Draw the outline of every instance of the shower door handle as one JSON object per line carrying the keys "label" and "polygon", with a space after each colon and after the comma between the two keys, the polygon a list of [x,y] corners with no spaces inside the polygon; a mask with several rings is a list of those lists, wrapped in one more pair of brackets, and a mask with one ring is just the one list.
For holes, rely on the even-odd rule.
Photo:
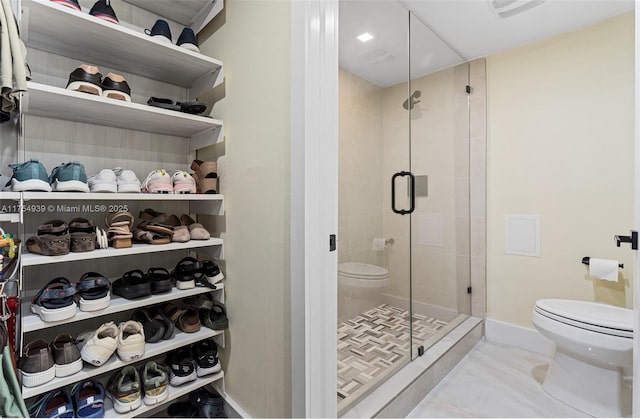
{"label": "shower door handle", "polygon": [[[392,177],[391,182],[391,204],[393,212],[402,215],[411,214],[415,209],[415,178],[412,172],[405,171],[395,173]],[[395,199],[396,179],[399,177],[409,177],[410,187],[410,209],[397,209]]]}

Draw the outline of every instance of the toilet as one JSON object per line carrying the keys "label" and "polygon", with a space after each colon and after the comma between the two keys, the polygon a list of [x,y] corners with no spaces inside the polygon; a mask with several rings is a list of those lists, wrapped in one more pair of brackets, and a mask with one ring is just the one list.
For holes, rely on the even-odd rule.
{"label": "toilet", "polygon": [[382,267],[369,264],[354,262],[346,262],[338,265],[338,322],[340,323],[353,318],[379,305],[384,303],[384,299],[383,292],[389,281],[389,274],[388,270]]}
{"label": "toilet", "polygon": [[532,317],[533,324],[540,333],[555,343],[555,353],[543,382],[543,388],[547,393],[577,409],[596,417],[619,417],[630,413],[630,401],[622,396],[623,369],[631,370],[632,366],[633,334],[633,310],[597,303],[573,300],[551,299],[543,299],[536,302]]}

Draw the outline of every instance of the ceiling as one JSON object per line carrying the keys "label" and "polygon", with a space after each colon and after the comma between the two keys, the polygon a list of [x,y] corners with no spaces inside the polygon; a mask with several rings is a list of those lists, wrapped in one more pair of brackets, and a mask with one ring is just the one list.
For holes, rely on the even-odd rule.
{"label": "ceiling", "polygon": [[[492,7],[489,0],[340,0],[340,66],[382,87],[393,85],[408,80],[408,26],[410,21],[411,47],[411,78],[426,74],[472,59],[489,55],[586,26],[602,20],[634,10],[634,0],[548,0],[519,14],[502,19]],[[364,43],[355,37],[368,31],[375,38]],[[409,17],[408,9],[415,15]],[[519,3],[526,0],[512,0]]]}

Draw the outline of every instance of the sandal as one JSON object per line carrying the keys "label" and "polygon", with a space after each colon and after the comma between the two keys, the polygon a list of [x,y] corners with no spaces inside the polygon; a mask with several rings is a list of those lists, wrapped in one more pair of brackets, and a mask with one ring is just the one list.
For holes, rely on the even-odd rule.
{"label": "sandal", "polygon": [[92,251],[96,249],[97,236],[94,222],[83,218],[74,218],[69,223],[70,238],[71,238],[70,248],[71,252],[83,252]]}
{"label": "sandal", "polygon": [[166,224],[166,215],[163,213],[158,213],[152,209],[148,208],[139,213],[139,217],[141,221],[137,226],[138,230],[139,229],[150,231],[164,235],[168,236],[172,236],[174,231],[171,225]]}
{"label": "sandal", "polygon": [[50,256],[55,256],[68,254],[70,250],[70,240],[69,227],[64,221],[58,220],[53,220],[41,225],[37,228],[36,235],[27,240],[27,249],[32,253]]}
{"label": "sandal", "polygon": [[150,97],[147,102],[148,105],[164,109],[172,110],[176,111],[180,111],[180,106],[174,103],[174,101],[170,99],[162,98]]}
{"label": "sandal", "polygon": [[182,224],[180,220],[176,215],[171,215],[166,219],[166,224],[171,226],[173,228],[173,232],[172,241],[174,242],[178,242],[182,243],[190,241],[190,235],[188,227]]}
{"label": "sandal", "polygon": [[204,228],[202,224],[198,223],[194,220],[187,214],[183,214],[181,217],[181,221],[183,225],[187,226],[190,234],[190,238],[193,240],[207,240],[211,237],[209,232]]}
{"label": "sandal", "polygon": [[168,270],[164,268],[149,268],[147,272],[147,276],[151,282],[151,293],[156,294],[170,292],[173,286],[171,276]]}
{"label": "sandal", "polygon": [[217,162],[206,162],[199,160],[194,160],[190,167],[194,172],[193,176],[196,181],[197,189],[197,193],[206,194],[216,194],[218,190]]}
{"label": "sandal", "polygon": [[39,290],[37,294],[33,297],[30,308],[33,313],[38,314],[43,321],[47,322],[51,322],[63,320],[72,317],[76,314],[77,307],[73,299],[74,294],[76,294],[76,289],[67,278],[61,277],[57,277],[48,282],[44,287]]}
{"label": "sandal", "polygon": [[115,248],[128,248],[132,247],[131,239],[133,235],[131,232],[131,227],[134,221],[134,216],[130,213],[122,210],[121,212],[111,213],[106,216],[105,223],[108,228],[107,230],[108,240],[111,246]]}
{"label": "sandal", "polygon": [[140,323],[141,323],[144,331],[145,342],[150,343],[156,343],[162,339],[166,331],[165,327],[163,323],[151,317],[149,313],[145,309],[141,309],[134,312],[131,319]]}
{"label": "sandal", "polygon": [[223,330],[229,328],[229,321],[226,312],[226,308],[224,304],[217,301],[213,301],[213,305],[207,316],[203,320],[203,324],[207,327],[214,330]]}
{"label": "sandal", "polygon": [[95,272],[88,272],[83,274],[76,286],[77,292],[80,296],[79,305],[81,311],[95,311],[103,309],[110,305],[110,297],[109,290],[111,286],[111,283],[107,277]]}
{"label": "sandal", "polygon": [[162,338],[164,340],[172,339],[175,335],[175,324],[170,318],[165,315],[159,307],[154,307],[150,309],[150,314],[152,318],[162,323],[165,328],[165,332]]}
{"label": "sandal", "polygon": [[155,245],[170,244],[171,240],[170,236],[154,232],[141,229],[136,229],[133,234],[134,238],[137,242],[145,243]]}
{"label": "sandal", "polygon": [[208,281],[212,285],[224,279],[224,275],[221,270],[217,264],[208,260],[204,260],[206,261],[202,261],[203,265],[203,271]]}
{"label": "sandal", "polygon": [[151,295],[151,282],[144,274],[141,270],[134,270],[124,273],[122,277],[112,283],[112,292],[115,294],[127,299],[135,299],[145,297]]}
{"label": "sandal", "polygon": [[183,309],[177,321],[177,325],[183,332],[188,333],[194,333],[200,330],[201,325],[198,313],[194,308],[188,307],[190,308]]}
{"label": "sandal", "polygon": [[176,281],[176,288],[181,290],[195,288],[196,279],[202,276],[203,265],[193,257],[186,257],[178,262],[172,274]]}

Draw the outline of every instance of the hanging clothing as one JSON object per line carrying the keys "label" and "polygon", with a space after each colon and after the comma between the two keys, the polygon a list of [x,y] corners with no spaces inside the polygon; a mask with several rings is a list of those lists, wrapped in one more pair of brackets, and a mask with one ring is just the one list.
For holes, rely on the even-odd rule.
{"label": "hanging clothing", "polygon": [[18,26],[11,5],[10,0],[0,0],[0,82],[2,110],[8,112],[16,110],[18,106],[19,93],[27,90],[27,80],[31,79],[29,69],[26,63],[26,48],[20,37]]}

